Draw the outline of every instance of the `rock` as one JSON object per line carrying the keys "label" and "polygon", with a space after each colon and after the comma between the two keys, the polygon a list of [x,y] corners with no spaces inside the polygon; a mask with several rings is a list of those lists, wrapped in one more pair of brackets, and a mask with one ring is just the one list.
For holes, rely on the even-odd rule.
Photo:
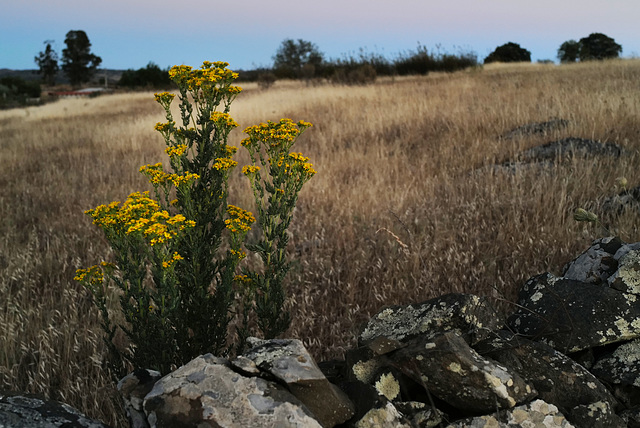
{"label": "rock", "polygon": [[262,343],[245,353],[244,357],[254,362],[261,371],[269,373],[285,384],[289,391],[299,399],[313,414],[318,421],[325,427],[332,427],[349,419],[354,415],[354,406],[346,395],[338,388],[328,381],[300,340],[292,339],[273,339]]}
{"label": "rock", "polygon": [[640,294],[640,250],[631,250],[621,257],[618,262],[618,268],[616,272],[608,278],[608,282],[611,287],[617,290],[625,293]]}
{"label": "rock", "polygon": [[568,125],[569,121],[564,119],[554,118],[548,121],[542,122],[535,122],[526,124],[513,129],[502,136],[505,139],[511,139],[528,136],[537,135],[545,135],[553,131],[563,129]]}
{"label": "rock", "polygon": [[24,395],[0,391],[0,427],[15,428],[110,428],[99,421],[88,418],[72,407],[58,401],[41,399],[34,396]]}
{"label": "rock", "polygon": [[640,387],[640,340],[636,340],[622,344],[619,346],[610,354],[598,359],[595,363],[591,370],[594,375],[608,383],[619,385],[626,385]]}
{"label": "rock", "polygon": [[455,331],[471,344],[483,339],[493,329],[498,328],[501,324],[500,316],[490,305],[486,299],[471,294],[448,294],[438,298],[432,299],[419,304],[389,307],[372,317],[359,336],[359,345],[366,345],[382,338],[389,341],[404,342],[418,336],[428,336],[432,337],[447,331]]}
{"label": "rock", "polygon": [[403,402],[394,403],[394,405],[399,412],[411,423],[413,427],[424,428],[435,428],[443,422],[443,413],[436,408],[428,406],[424,403],[415,401]]}
{"label": "rock", "polygon": [[117,384],[117,388],[124,400],[125,408],[130,424],[130,428],[147,428],[149,427],[143,407],[143,403],[145,396],[152,390],[154,383],[162,377],[158,371],[143,369],[138,369],[121,379]]}
{"label": "rock", "polygon": [[568,279],[595,284],[606,284],[609,277],[614,274],[618,267],[618,263],[614,256],[616,253],[624,244],[619,238],[609,237],[596,240],[592,243],[591,247],[575,259],[566,265],[564,269],[563,278]]}
{"label": "rock", "polygon": [[244,426],[259,427],[322,427],[308,409],[294,396],[281,386],[258,377],[245,378],[231,369],[228,361],[208,354],[197,358],[156,382],[151,392],[144,399],[144,409],[151,427],[188,427],[201,426],[234,427]]}
{"label": "rock", "polygon": [[539,398],[550,404],[557,406],[560,410],[570,421],[574,423],[572,410],[577,406],[599,402],[604,403],[611,409],[616,404],[616,400],[603,384],[591,373],[568,357],[547,345],[516,336],[506,331],[496,332],[496,337],[476,345],[477,351],[483,356],[492,358],[512,371],[518,373],[524,380],[535,388]]}
{"label": "rock", "polygon": [[603,428],[626,428],[626,423],[614,413],[609,403],[601,401],[585,405],[576,406],[571,412],[571,422],[578,427]]}
{"label": "rock", "polygon": [[533,402],[494,414],[464,419],[448,425],[447,428],[532,428],[573,428],[574,426],[566,420],[556,407],[541,400],[535,400]]}
{"label": "rock", "polygon": [[402,416],[394,406],[390,403],[386,403],[383,407],[372,409],[364,415],[365,416],[355,423],[355,428],[412,428],[410,424],[406,421],[404,421]]}
{"label": "rock", "polygon": [[508,327],[513,331],[524,336],[542,341],[565,353],[575,352],[592,347],[633,339],[640,336],[640,304],[635,295],[623,293],[609,287],[552,276],[549,272],[531,278],[520,290],[517,303],[517,310],[507,320]]}
{"label": "rock", "polygon": [[450,331],[431,339],[428,335],[416,337],[403,348],[389,355],[392,364],[417,382],[422,383],[429,392],[455,408],[476,412],[489,412],[498,408],[511,408],[534,397],[536,393],[533,387],[528,384],[517,374],[489,359],[481,356],[475,351],[459,336]]}
{"label": "rock", "polygon": [[640,210],[640,185],[631,189],[626,189],[614,196],[602,198],[596,204],[601,208],[603,212],[614,215],[620,215],[626,210]]}
{"label": "rock", "polygon": [[615,158],[622,156],[623,150],[619,145],[612,143],[603,143],[598,141],[573,137],[569,137],[539,146],[533,147],[522,152],[518,156],[518,160],[524,162],[538,162],[548,160],[552,160],[556,162],[575,157],[580,157],[609,156]]}

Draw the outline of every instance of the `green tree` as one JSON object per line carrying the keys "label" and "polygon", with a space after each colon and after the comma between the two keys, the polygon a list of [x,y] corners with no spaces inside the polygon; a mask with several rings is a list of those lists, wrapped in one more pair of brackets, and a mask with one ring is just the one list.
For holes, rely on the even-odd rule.
{"label": "green tree", "polygon": [[557,57],[561,63],[569,63],[576,62],[580,55],[581,45],[579,41],[573,40],[569,40],[562,43],[557,52]]}
{"label": "green tree", "polygon": [[40,53],[34,59],[39,68],[38,73],[42,75],[45,82],[49,85],[54,85],[56,75],[59,70],[58,60],[58,56],[51,46],[52,41],[45,41],[46,45],[45,51]]}
{"label": "green tree", "polygon": [[130,88],[143,88],[143,87],[159,89],[166,89],[172,87],[172,82],[168,75],[168,70],[163,70],[156,64],[152,62],[149,62],[146,67],[136,70],[130,69],[123,72],[117,85]]}
{"label": "green tree", "polygon": [[600,60],[612,58],[618,58],[622,50],[622,46],[615,42],[615,40],[601,33],[592,33],[587,37],[580,39],[580,50],[579,57],[581,61],[590,60]]}
{"label": "green tree", "polygon": [[300,39],[296,41],[290,39],[286,39],[281,44],[273,58],[274,62],[274,69],[277,76],[281,78],[291,78],[312,77],[316,74],[318,67],[323,63],[323,55],[319,50],[317,46],[311,42]]}
{"label": "green tree", "polygon": [[81,30],[71,30],[66,34],[65,43],[67,47],[62,51],[62,69],[69,79],[72,85],[76,86],[89,81],[102,61],[100,57],[90,52],[91,44],[85,32]]}
{"label": "green tree", "polygon": [[493,62],[531,62],[531,52],[523,48],[518,44],[511,42],[507,43],[498,47],[490,54],[485,58],[484,63],[487,64]]}

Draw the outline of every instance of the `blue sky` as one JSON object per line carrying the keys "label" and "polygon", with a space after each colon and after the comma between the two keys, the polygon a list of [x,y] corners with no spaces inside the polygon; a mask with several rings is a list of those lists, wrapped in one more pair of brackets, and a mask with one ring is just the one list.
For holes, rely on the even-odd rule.
{"label": "blue sky", "polygon": [[557,49],[563,41],[585,37],[594,32],[607,34],[623,46],[623,56],[640,56],[640,1],[636,0],[438,0],[232,0],[4,0],[0,20],[0,68],[35,69],[34,57],[45,48],[44,40],[55,40],[54,47],[59,54],[65,46],[64,39],[68,30],[84,30],[92,43],[92,52],[103,59],[101,67],[112,69],[142,68],[151,61],[163,67],[179,64],[198,66],[205,60],[222,60],[231,63],[231,68],[242,69],[271,65],[273,55],[282,41],[287,38],[308,40],[316,44],[327,58],[339,58],[346,54],[357,53],[360,48],[392,58],[403,51],[415,50],[419,43],[433,51],[439,45],[444,52],[475,51],[481,60],[498,46],[512,41],[531,51],[533,60],[555,59]]}

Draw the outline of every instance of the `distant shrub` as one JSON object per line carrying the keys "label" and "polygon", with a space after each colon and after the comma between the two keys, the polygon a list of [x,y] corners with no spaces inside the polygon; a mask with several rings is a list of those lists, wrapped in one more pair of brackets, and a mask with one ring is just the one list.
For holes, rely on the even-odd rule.
{"label": "distant shrub", "polygon": [[259,74],[258,75],[257,79],[258,85],[261,89],[267,89],[269,88],[276,82],[277,78],[272,72],[263,72]]}
{"label": "distant shrub", "polygon": [[336,69],[330,79],[332,83],[350,85],[363,85],[375,82],[377,75],[375,68],[370,64],[357,65],[355,68],[349,68],[345,67]]}
{"label": "distant shrub", "polygon": [[507,43],[498,47],[490,54],[485,58],[484,63],[487,64],[494,62],[531,62],[531,52],[523,48],[518,44],[511,42]]}
{"label": "distant shrub", "polygon": [[135,70],[131,69],[124,71],[118,83],[119,86],[132,89],[135,88],[143,88],[164,89],[172,87],[172,83],[168,75],[168,70],[163,70],[157,65],[150,61],[146,67]]}
{"label": "distant shrub", "polygon": [[41,89],[40,84],[36,81],[27,81],[19,77],[11,76],[0,78],[0,107],[5,108],[18,106],[27,104],[30,99],[38,99],[41,95]]}
{"label": "distant shrub", "polygon": [[453,54],[439,53],[430,53],[426,47],[419,45],[416,51],[411,51],[398,57],[394,62],[395,71],[400,75],[425,74],[435,71],[451,72],[475,66],[477,65],[477,57],[475,53],[469,52],[461,52],[457,55]]}

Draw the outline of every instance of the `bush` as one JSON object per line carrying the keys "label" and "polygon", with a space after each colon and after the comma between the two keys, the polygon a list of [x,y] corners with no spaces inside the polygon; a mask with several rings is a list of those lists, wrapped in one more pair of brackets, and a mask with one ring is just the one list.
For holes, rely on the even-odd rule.
{"label": "bush", "polygon": [[459,70],[475,66],[477,65],[477,57],[475,53],[469,52],[461,52],[457,55],[451,54],[435,53],[429,53],[426,47],[419,45],[416,51],[411,51],[398,57],[394,62],[395,69],[398,75],[427,74],[433,71],[453,72]]}
{"label": "bush", "polygon": [[496,48],[491,54],[485,58],[484,63],[488,64],[492,62],[531,62],[531,53],[527,50],[523,48],[518,44],[510,42]]}
{"label": "bush", "polygon": [[118,83],[119,86],[132,89],[137,88],[142,88],[165,89],[172,87],[172,83],[168,75],[168,70],[163,70],[157,65],[150,61],[146,67],[136,70],[131,69],[124,71]]}
{"label": "bush", "polygon": [[6,77],[0,78],[0,107],[5,108],[19,106],[27,104],[30,99],[38,99],[41,95],[41,89],[40,84],[36,81],[27,81],[19,77],[8,76],[10,77]]}
{"label": "bush", "polygon": [[[76,279],[89,288],[101,313],[113,371],[119,377],[132,368],[150,368],[165,373],[204,353],[225,355],[244,345],[244,339],[258,330],[266,338],[276,337],[289,327],[289,313],[283,310],[285,299],[284,280],[290,267],[286,258],[287,232],[301,188],[315,173],[307,158],[290,150],[298,135],[311,125],[302,121],[295,123],[288,119],[249,127],[244,131],[249,135],[240,143],[248,150],[252,163],[241,170],[249,179],[253,191],[257,215],[227,203],[229,193],[228,178],[237,163],[232,157],[238,148],[227,145],[229,134],[238,125],[228,114],[232,102],[242,89],[231,84],[238,77],[222,62],[205,62],[200,69],[177,65],[168,72],[179,91],[180,122],[176,123],[170,108],[176,95],[166,92],[156,94],[156,99],[165,110],[167,122],[155,125],[164,138],[171,171],[166,173],[162,164],[146,165],[140,169],[154,187],[155,199],[146,192],[133,192],[124,203],[115,202],[86,211],[96,225],[102,229],[113,250],[114,260],[77,271]],[[257,255],[262,264],[252,269],[242,264],[246,255],[243,246]],[[112,340],[120,329],[132,343],[128,349],[119,349]],[[120,317],[114,317],[110,310],[113,283],[119,295]],[[261,233],[256,241],[244,244],[253,222],[258,222]],[[233,324],[237,341],[228,336]]]}

